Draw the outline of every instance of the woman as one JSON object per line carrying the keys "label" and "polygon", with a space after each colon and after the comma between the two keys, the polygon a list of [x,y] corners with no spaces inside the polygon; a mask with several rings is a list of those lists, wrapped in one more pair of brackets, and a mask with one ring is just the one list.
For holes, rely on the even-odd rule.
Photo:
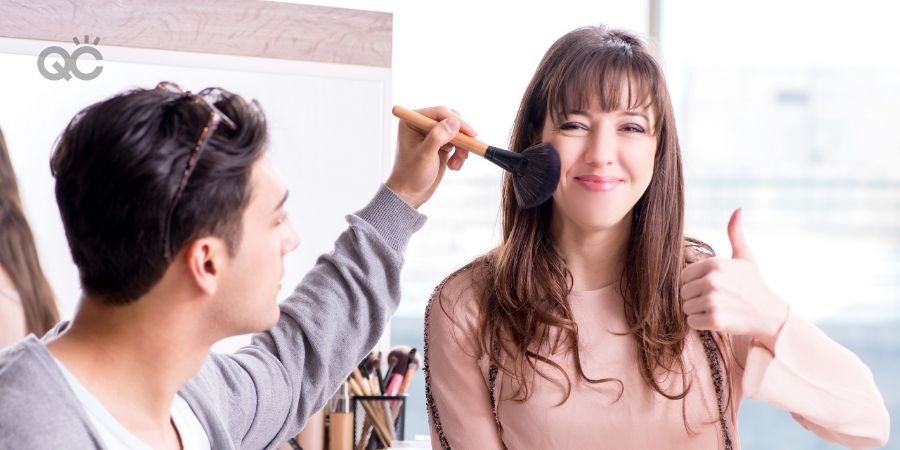
{"label": "woman", "polygon": [[58,322],[59,318],[52,290],[44,275],[39,262],[33,237],[30,228],[22,210],[15,177],[2,133],[0,131],[0,349],[13,343],[31,333],[41,336]]}
{"label": "woman", "polygon": [[740,448],[736,419],[744,395],[789,411],[797,421],[826,440],[853,447],[882,446],[890,429],[887,412],[867,366],[796,314],[764,284],[742,235],[739,209],[732,217],[727,230],[733,247],[733,259],[715,258],[709,246],[683,236],[683,182],[681,158],[670,100],[660,68],[643,43],[631,33],[592,27],[573,31],[559,39],[544,56],[521,103],[510,140],[515,152],[540,142],[551,142],[561,155],[561,181],[551,201],[531,210],[519,210],[509,177],[504,180],[502,206],[503,241],[498,247],[449,277],[435,291],[426,313],[426,389],[434,447],[469,449],[581,449]]}
{"label": "woman", "polygon": [[0,130],[0,197],[7,197],[12,199],[21,210],[21,202],[15,174],[9,154],[7,150],[4,136],[2,130]]}

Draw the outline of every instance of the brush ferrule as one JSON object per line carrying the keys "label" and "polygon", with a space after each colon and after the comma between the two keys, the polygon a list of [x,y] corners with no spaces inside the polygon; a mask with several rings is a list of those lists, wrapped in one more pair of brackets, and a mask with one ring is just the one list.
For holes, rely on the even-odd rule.
{"label": "brush ferrule", "polygon": [[528,161],[526,157],[520,154],[490,146],[485,153],[485,158],[500,167],[510,172],[515,176],[520,177],[524,175],[528,164]]}

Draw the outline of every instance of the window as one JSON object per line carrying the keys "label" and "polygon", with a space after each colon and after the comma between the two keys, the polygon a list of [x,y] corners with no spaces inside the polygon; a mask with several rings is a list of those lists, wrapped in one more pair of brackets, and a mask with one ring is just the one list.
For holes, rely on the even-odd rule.
{"label": "window", "polygon": [[[856,353],[870,368],[890,410],[895,416],[900,404],[897,354],[900,335],[900,136],[894,131],[900,120],[900,57],[894,48],[900,33],[885,22],[899,13],[894,3],[869,1],[857,4],[815,2],[719,2],[694,0],[663,3],[661,43],[685,161],[687,192],[687,233],[710,242],[721,256],[731,257],[725,228],[732,209],[744,207],[745,231],[767,283],[804,317],[815,321],[830,337]],[[746,399],[739,420],[743,449],[815,449],[834,448],[801,427],[787,413]]]}

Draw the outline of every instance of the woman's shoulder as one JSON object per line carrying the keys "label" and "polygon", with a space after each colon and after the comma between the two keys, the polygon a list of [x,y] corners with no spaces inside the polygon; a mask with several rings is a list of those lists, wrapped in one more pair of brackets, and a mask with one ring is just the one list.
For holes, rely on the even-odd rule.
{"label": "woman's shoulder", "polygon": [[427,316],[437,316],[455,323],[458,327],[469,329],[477,326],[480,310],[488,284],[489,264],[486,257],[482,256],[451,273],[436,286],[429,300],[426,312]]}
{"label": "woman's shoulder", "polygon": [[488,262],[486,257],[482,256],[454,271],[436,286],[431,296],[432,300],[439,298],[463,298],[468,301],[477,300],[483,292],[486,285],[488,273]]}
{"label": "woman's shoulder", "polygon": [[716,254],[712,247],[703,241],[690,237],[685,237],[684,246],[685,264],[690,264],[712,258],[716,257]]}
{"label": "woman's shoulder", "polygon": [[6,283],[0,281],[0,349],[19,340],[26,335],[27,331],[26,320],[23,308],[15,292],[14,286],[5,271],[0,266],[0,279],[5,277]]}

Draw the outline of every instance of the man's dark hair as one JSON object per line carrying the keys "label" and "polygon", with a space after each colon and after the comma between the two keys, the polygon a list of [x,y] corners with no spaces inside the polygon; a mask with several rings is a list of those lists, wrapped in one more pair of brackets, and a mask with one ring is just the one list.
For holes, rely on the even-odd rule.
{"label": "man's dark hair", "polygon": [[[210,121],[210,109],[194,96],[159,90],[135,89],[87,107],[73,118],[58,140],[51,159],[51,169],[56,181],[55,192],[72,257],[79,270],[81,284],[85,294],[109,304],[127,304],[147,293],[161,278],[172,260],[165,257],[164,240],[165,219],[171,202],[203,129]],[[223,90],[214,90],[218,95],[210,102],[233,121],[236,127],[217,126],[198,160],[171,217],[171,246],[173,255],[195,238],[216,235],[227,243],[229,254],[233,256],[240,244],[242,214],[249,202],[251,169],[265,151],[267,132],[265,116],[256,102],[248,102],[239,96]]]}

